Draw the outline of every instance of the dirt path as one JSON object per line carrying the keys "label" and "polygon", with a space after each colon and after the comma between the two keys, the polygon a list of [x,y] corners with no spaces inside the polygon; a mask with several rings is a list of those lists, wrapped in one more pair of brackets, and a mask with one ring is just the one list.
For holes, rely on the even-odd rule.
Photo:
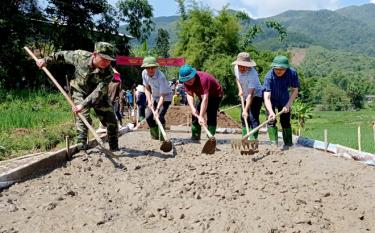
{"label": "dirt path", "polygon": [[[199,154],[203,144],[183,144],[189,140],[179,140],[176,144],[175,157],[163,154],[158,150],[159,142],[149,141],[149,134],[145,131],[130,133],[121,137],[121,145],[128,149],[123,150],[124,156],[118,160],[128,167],[127,171],[116,169],[110,161],[98,154],[96,149],[91,150],[89,155],[79,154],[65,166],[43,176],[15,185],[0,193],[0,232],[180,232],[355,232],[375,232],[375,170],[360,163],[335,157],[321,152],[296,146],[291,150],[284,152],[277,151],[268,145],[262,144],[257,156],[241,156],[231,150],[227,140],[235,135],[218,135],[220,144],[215,155],[205,155]],[[173,134],[173,138],[189,138],[188,134]]]}

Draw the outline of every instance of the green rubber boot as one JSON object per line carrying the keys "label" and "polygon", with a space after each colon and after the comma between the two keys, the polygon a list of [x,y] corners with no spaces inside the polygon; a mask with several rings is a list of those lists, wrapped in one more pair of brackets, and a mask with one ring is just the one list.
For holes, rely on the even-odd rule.
{"label": "green rubber boot", "polygon": [[246,127],[242,127],[242,136],[245,136],[247,133]]}
{"label": "green rubber boot", "polygon": [[283,137],[284,145],[290,147],[288,146],[293,146],[292,137],[292,129],[290,128],[284,128],[283,127],[282,132]]}
{"label": "green rubber boot", "polygon": [[201,134],[201,126],[198,124],[192,124],[191,131],[192,129],[192,135],[191,139],[194,140],[200,140]]}
{"label": "green rubber boot", "polygon": [[212,135],[213,137],[215,135],[216,131],[216,126],[208,126],[208,130]]}
{"label": "green rubber boot", "polygon": [[157,140],[159,139],[159,131],[157,126],[155,127],[150,127],[150,134],[152,139]]}
{"label": "green rubber boot", "polygon": [[276,145],[277,147],[278,143],[278,132],[277,127],[269,127],[268,130],[269,140],[270,138],[271,143]]}
{"label": "green rubber boot", "polygon": [[[249,140],[253,141],[258,139],[258,137],[259,131],[256,132],[249,137]],[[250,131],[253,130],[251,127]]]}

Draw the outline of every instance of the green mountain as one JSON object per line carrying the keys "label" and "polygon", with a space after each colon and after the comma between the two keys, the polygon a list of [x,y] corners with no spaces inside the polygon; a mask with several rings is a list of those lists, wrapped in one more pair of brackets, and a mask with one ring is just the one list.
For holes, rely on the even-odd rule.
{"label": "green mountain", "polygon": [[[312,45],[319,46],[330,49],[339,49],[366,54],[366,55],[375,56],[375,4],[367,4],[360,6],[352,6],[332,11],[328,10],[310,11],[287,11],[273,17],[254,20],[252,22],[259,24],[271,19],[278,21],[287,28],[288,37],[283,43],[278,40],[276,32],[269,30],[265,30],[263,34],[259,35],[254,42],[257,48],[276,50],[281,48],[285,49],[289,47],[308,47]],[[163,28],[169,32],[171,44],[175,43],[177,36],[177,28],[178,16],[172,16],[168,17],[158,17],[154,18],[155,26],[155,30],[151,35],[148,41],[151,47],[153,46],[157,33],[157,28]]]}
{"label": "green mountain", "polygon": [[[375,56],[375,27],[371,26],[375,20],[375,9],[373,13],[371,11],[375,6],[374,4],[368,4],[360,7],[350,7],[335,11],[324,10],[314,11],[288,11],[276,16],[270,18],[257,20],[258,23],[262,23],[266,20],[272,19],[277,21],[286,27],[289,37],[284,43],[277,42],[275,33],[268,30],[254,42],[262,48],[275,49],[275,46],[280,47],[302,47],[310,45],[316,45],[331,49],[341,49],[363,53],[368,55]],[[361,12],[370,12],[360,16]]]}

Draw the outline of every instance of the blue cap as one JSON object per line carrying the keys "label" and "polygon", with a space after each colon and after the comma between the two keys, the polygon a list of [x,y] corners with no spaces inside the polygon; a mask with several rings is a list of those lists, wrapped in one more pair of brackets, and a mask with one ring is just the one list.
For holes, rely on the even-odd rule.
{"label": "blue cap", "polygon": [[182,66],[179,71],[179,81],[182,82],[186,82],[190,80],[195,77],[196,73],[196,69],[191,66],[187,64],[186,64]]}

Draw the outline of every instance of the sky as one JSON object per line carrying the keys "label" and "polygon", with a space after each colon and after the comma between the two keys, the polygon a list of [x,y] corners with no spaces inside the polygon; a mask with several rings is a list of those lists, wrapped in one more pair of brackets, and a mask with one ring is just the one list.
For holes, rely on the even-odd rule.
{"label": "sky", "polygon": [[[375,0],[205,0],[203,4],[210,7],[211,9],[220,10],[225,5],[229,3],[229,9],[239,10],[247,12],[250,17],[255,18],[263,18],[276,15],[288,10],[316,10],[323,9],[336,10],[336,9],[352,5],[361,5],[369,3],[375,3]],[[149,4],[153,6],[154,10],[154,17],[177,15],[177,3],[173,0],[148,0]],[[119,0],[108,0],[109,3],[114,4]],[[190,2],[188,0],[184,2]]]}

